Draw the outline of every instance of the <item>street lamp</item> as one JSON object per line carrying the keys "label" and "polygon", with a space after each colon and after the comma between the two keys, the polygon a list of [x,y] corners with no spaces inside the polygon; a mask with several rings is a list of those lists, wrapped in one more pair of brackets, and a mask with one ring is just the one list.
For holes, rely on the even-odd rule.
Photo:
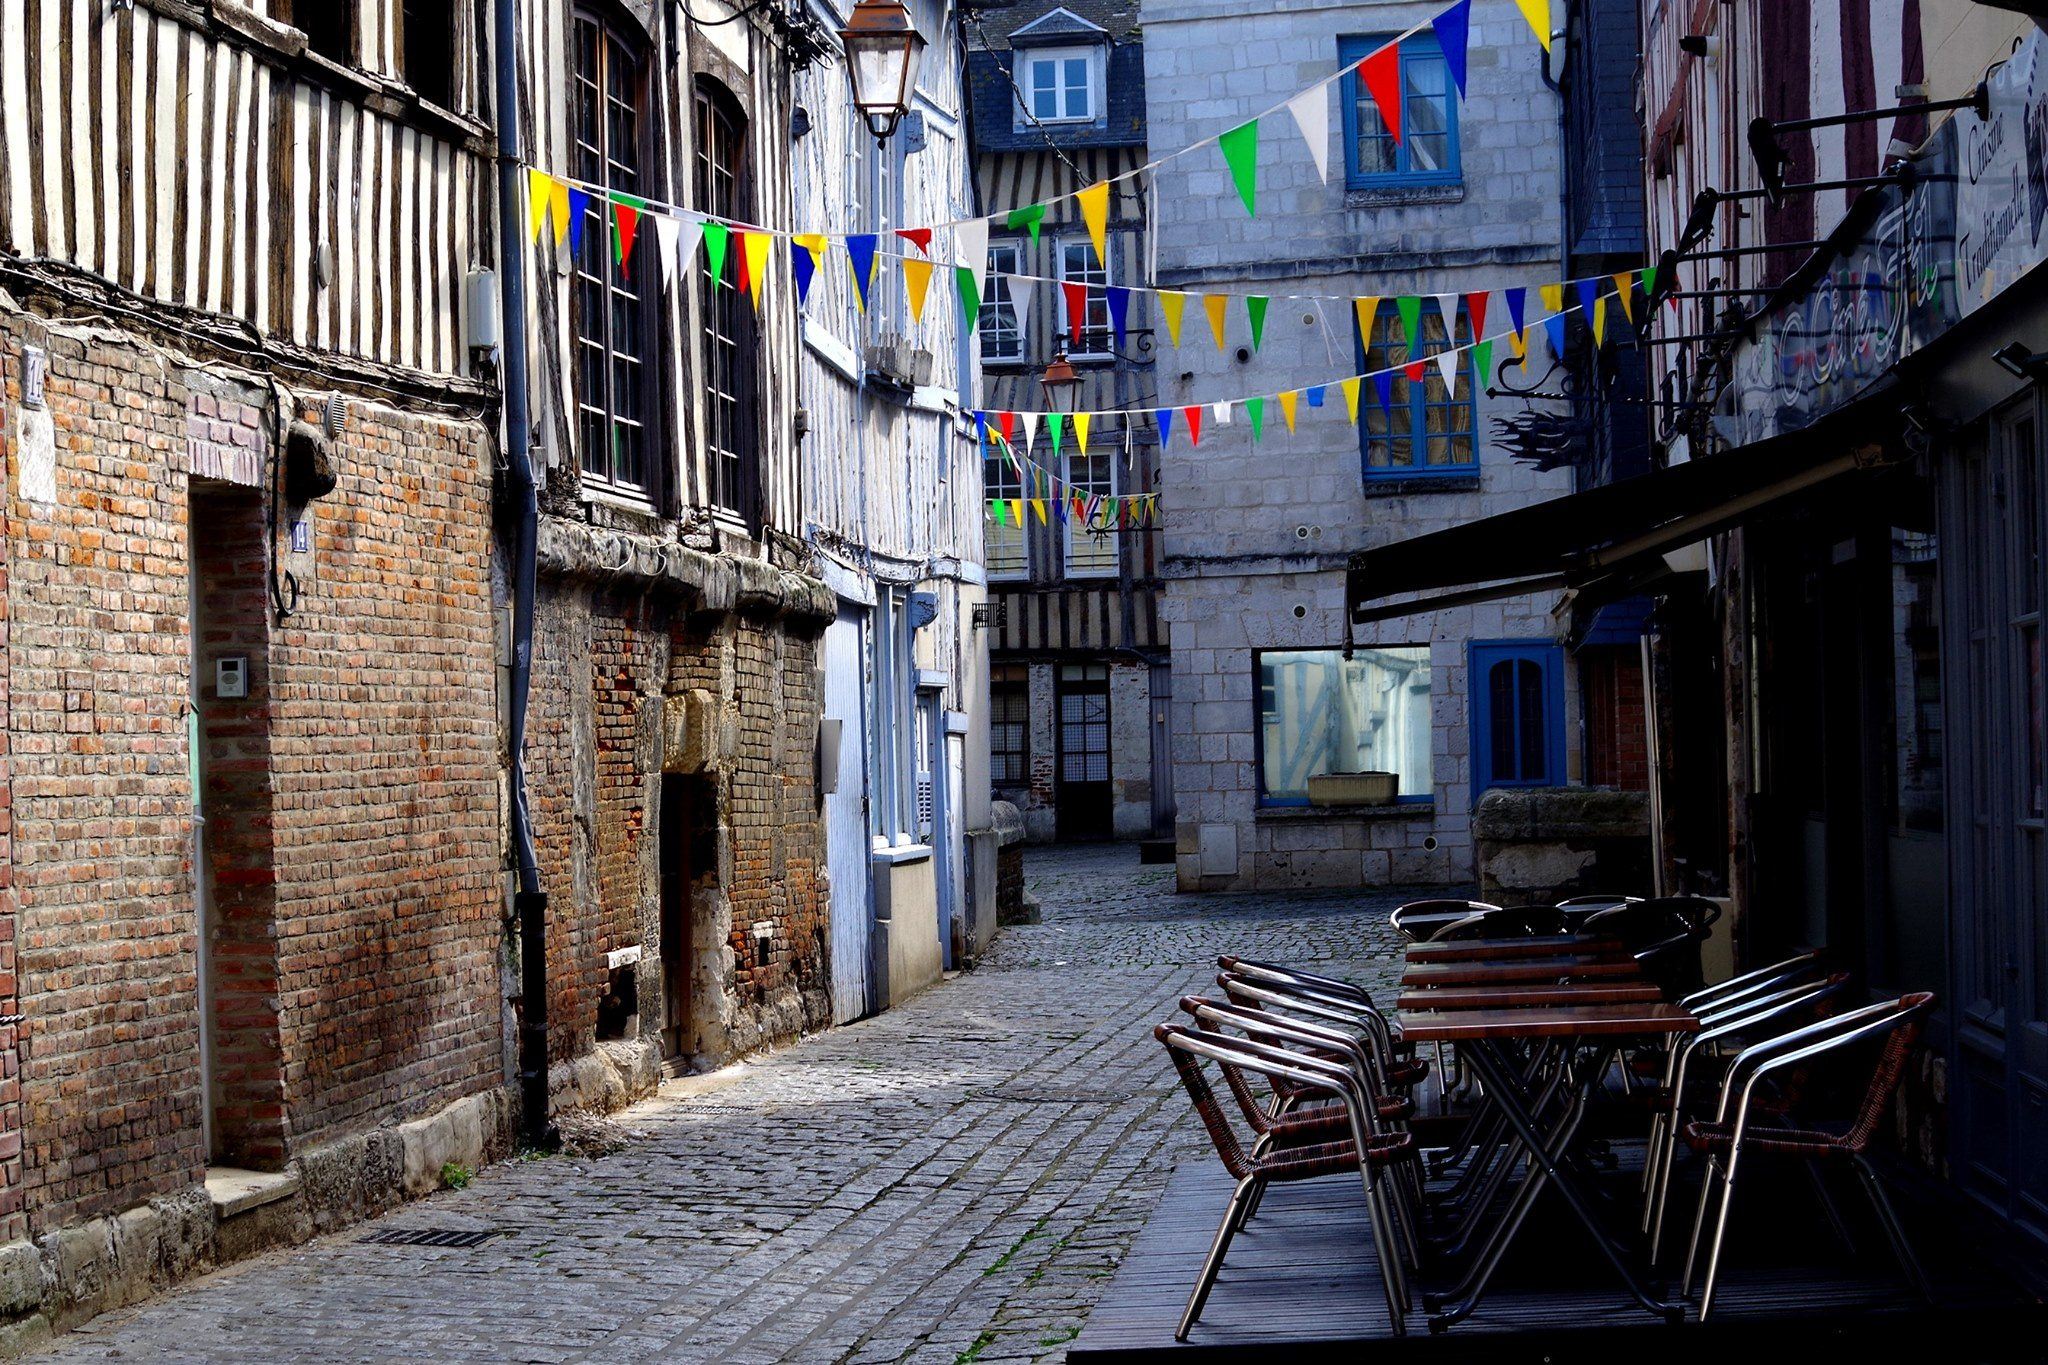
{"label": "street lamp", "polygon": [[854,104],[880,145],[886,143],[909,108],[921,53],[926,44],[902,0],[858,0],[840,36],[846,53]]}
{"label": "street lamp", "polygon": [[1056,354],[1039,381],[1044,392],[1051,411],[1063,414],[1071,413],[1076,394],[1083,383],[1081,377],[1068,360],[1064,352]]}

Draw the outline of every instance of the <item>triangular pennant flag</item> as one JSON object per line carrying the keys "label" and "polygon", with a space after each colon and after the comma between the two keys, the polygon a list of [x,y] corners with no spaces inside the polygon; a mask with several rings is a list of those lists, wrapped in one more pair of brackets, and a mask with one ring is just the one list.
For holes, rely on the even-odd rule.
{"label": "triangular pennant flag", "polygon": [[1329,95],[1325,86],[1319,85],[1302,92],[1288,102],[1287,107],[1308,146],[1322,181],[1327,185],[1329,174]]}
{"label": "triangular pennant flag", "polygon": [[1028,412],[1022,414],[1024,430],[1024,442],[1027,459],[1034,454],[1037,427],[1041,414]]}
{"label": "triangular pennant flag", "polygon": [[1219,136],[1218,144],[1224,156],[1237,191],[1249,214],[1256,215],[1256,165],[1258,149],[1258,119],[1253,119]]}
{"label": "triangular pennant flag", "polygon": [[1406,349],[1412,357],[1419,347],[1421,301],[1419,296],[1402,296],[1396,299],[1397,309],[1402,323]]}
{"label": "triangular pennant flag", "polygon": [[1561,313],[1544,319],[1544,325],[1554,357],[1563,358],[1565,351],[1565,318]]}
{"label": "triangular pennant flag", "polygon": [[1299,391],[1289,390],[1278,393],[1277,398],[1287,428],[1290,433],[1295,432],[1297,406]]}
{"label": "triangular pennant flag", "polygon": [[933,231],[930,227],[895,230],[895,236],[912,243],[924,256],[929,257]]}
{"label": "triangular pennant flag", "polygon": [[1519,340],[1524,339],[1526,331],[1525,311],[1526,305],[1526,288],[1517,287],[1503,290],[1504,299],[1508,308],[1514,336]]}
{"label": "triangular pennant flag", "polygon": [[929,260],[905,257],[901,263],[907,298],[914,322],[921,324],[929,283],[934,267]]}
{"label": "triangular pennant flag", "polygon": [[845,237],[845,244],[853,277],[859,309],[867,310],[869,291],[874,273],[878,246],[877,234],[853,234]]}
{"label": "triangular pennant flag", "polygon": [[1221,351],[1225,345],[1225,320],[1228,296],[1220,294],[1208,294],[1203,296],[1204,306],[1217,349]]}
{"label": "triangular pennant flag", "polygon": [[1360,379],[1353,377],[1340,381],[1340,388],[1344,395],[1348,418],[1353,425],[1357,425],[1360,384]]}
{"label": "triangular pennant flag", "polygon": [[630,261],[638,232],[641,216],[645,208],[645,202],[628,196],[615,194],[613,198],[615,226],[615,242],[617,258],[623,272],[630,272]]}
{"label": "triangular pennant flag", "polygon": [[1162,290],[1157,293],[1171,342],[1177,349],[1181,343],[1181,326],[1186,293]]}
{"label": "triangular pennant flag", "polygon": [[1546,52],[1551,49],[1551,33],[1550,0],[1515,0],[1518,6]]}
{"label": "triangular pennant flag", "polygon": [[1233,403],[1229,400],[1219,400],[1211,405],[1211,412],[1218,426],[1232,425],[1233,415]]}
{"label": "triangular pennant flag", "polygon": [[1088,450],[1088,440],[1093,414],[1082,412],[1073,414],[1072,420],[1080,452],[1085,456]]}
{"label": "triangular pennant flag", "polygon": [[1157,409],[1155,414],[1159,430],[1159,444],[1162,451],[1166,448],[1170,440],[1172,421],[1172,409],[1168,408]]}
{"label": "triangular pennant flag", "polygon": [[815,275],[817,260],[813,253],[801,239],[794,239],[791,245],[791,259],[792,271],[797,290],[800,310],[808,298],[808,292]]}
{"label": "triangular pennant flag", "polygon": [[1111,319],[1116,345],[1120,350],[1126,343],[1130,291],[1127,287],[1107,286],[1105,292],[1108,311]]}
{"label": "triangular pennant flag", "polygon": [[1088,287],[1084,282],[1062,281],[1061,286],[1065,301],[1070,341],[1078,349],[1081,339],[1081,332],[1086,316],[1088,297]]}
{"label": "triangular pennant flag", "polygon": [[1435,358],[1447,395],[1454,396],[1459,365],[1462,353],[1455,349],[1447,349],[1438,353]]}
{"label": "triangular pennant flag", "polygon": [[1028,317],[1034,297],[1033,286],[1035,282],[1031,277],[1012,274],[1004,276],[1007,296],[1012,311],[1016,329],[1020,337],[1028,337]]}
{"label": "triangular pennant flag", "polygon": [[977,326],[981,309],[981,300],[976,272],[968,266],[956,265],[954,269],[956,281],[956,289],[961,305],[964,324],[971,329]]}
{"label": "triangular pennant flag", "polygon": [[657,254],[664,281],[675,281],[678,272],[680,238],[684,220],[665,214],[657,214],[653,224],[657,248]]}
{"label": "triangular pennant flag", "polygon": [[1066,525],[1070,521],[1072,503],[1070,495],[1054,500],[1052,505],[1058,522],[1062,525]]}
{"label": "triangular pennant flag", "polygon": [[1016,524],[1021,527],[1025,525],[1025,506],[1023,498],[1015,498],[1010,500],[1011,515]]}
{"label": "triangular pennant flag", "polygon": [[1390,371],[1382,370],[1372,374],[1377,398],[1384,414],[1391,418],[1392,388],[1392,375]]}
{"label": "triangular pennant flag", "polygon": [[1492,361],[1493,343],[1490,339],[1476,342],[1473,348],[1474,360],[1478,384],[1483,388],[1492,381]]}
{"label": "triangular pennant flag", "polygon": [[1458,307],[1458,296],[1454,293],[1434,295],[1444,327],[1445,343],[1448,347],[1458,345],[1457,311]]}
{"label": "triangular pennant flag", "polygon": [[822,264],[824,257],[829,245],[829,239],[823,234],[794,234],[791,239],[794,251],[800,251],[809,258],[813,269]]}
{"label": "triangular pennant flag", "polygon": [[1004,525],[1008,523],[1006,502],[1000,498],[989,501],[989,509],[992,520],[998,525]]}
{"label": "triangular pennant flag", "polygon": [[752,293],[750,266],[753,254],[749,249],[750,238],[761,236],[758,231],[752,232],[736,227],[732,231],[732,236],[739,249],[733,256],[737,278],[736,287],[740,292]]}
{"label": "triangular pennant flag", "polygon": [[1061,457],[1064,432],[1064,415],[1057,411],[1047,414],[1046,419],[1049,433],[1053,459],[1057,462]]}
{"label": "triangular pennant flag", "polygon": [[555,182],[543,172],[529,169],[527,173],[528,181],[529,238],[537,241],[547,221],[549,205],[552,198]]}
{"label": "triangular pennant flag", "polygon": [[561,181],[550,181],[549,212],[554,225],[554,235],[557,248],[561,245],[571,228],[570,208],[571,194],[569,187]]}
{"label": "triangular pennant flag", "polygon": [[1432,26],[1445,62],[1461,98],[1466,94],[1467,62],[1471,0],[1458,0],[1451,7],[1440,13],[1432,21]]}
{"label": "triangular pennant flag", "polygon": [[1246,305],[1252,333],[1254,352],[1262,348],[1263,332],[1270,299],[1264,296],[1246,296]]}
{"label": "triangular pennant flag", "polygon": [[1401,122],[1400,57],[1398,42],[1390,42],[1363,58],[1357,65],[1357,72],[1376,103],[1382,122],[1397,144],[1403,137]]}
{"label": "triangular pennant flag", "polygon": [[1574,282],[1579,303],[1579,308],[1583,318],[1590,326],[1599,284],[1597,280],[1585,279]]}
{"label": "triangular pennant flag", "polygon": [[979,283],[985,273],[989,227],[985,217],[960,221],[953,225],[953,243],[954,265],[971,272],[975,280],[979,297]]}
{"label": "triangular pennant flag", "polygon": [[1408,361],[1402,368],[1403,374],[1410,384],[1421,384],[1424,380],[1426,373],[1426,362],[1420,359]]}
{"label": "triangular pennant flag", "polygon": [[1633,297],[1635,277],[1633,272],[1623,271],[1612,276],[1616,286],[1616,292],[1627,320],[1633,324]]}
{"label": "triangular pennant flag", "polygon": [[1509,344],[1516,361],[1520,363],[1526,361],[1527,341],[1526,332],[1515,332],[1509,334]]}
{"label": "triangular pennant flag", "polygon": [[1641,287],[1646,297],[1653,296],[1655,292],[1656,281],[1658,276],[1658,267],[1654,265],[1642,268],[1639,272],[1639,276]]}
{"label": "triangular pennant flag", "polygon": [[749,232],[744,239],[742,258],[747,268],[747,285],[757,310],[761,307],[768,266],[769,253],[775,240],[770,234],[762,232]]}
{"label": "triangular pennant flag", "polygon": [[1538,292],[1545,310],[1552,315],[1562,310],[1563,287],[1561,283],[1539,286]]}
{"label": "triangular pennant flag", "polygon": [[1594,301],[1590,320],[1596,348],[1604,345],[1604,331],[1607,297],[1603,295]]}
{"label": "triangular pennant flag", "polygon": [[1098,261],[1106,267],[1106,230],[1108,211],[1109,181],[1102,181],[1078,191],[1074,196],[1095,249]]}
{"label": "triangular pennant flag", "polygon": [[1324,406],[1326,385],[1313,385],[1303,390],[1306,400],[1311,408],[1320,408]]}
{"label": "triangular pennant flag", "polygon": [[1182,408],[1183,420],[1188,429],[1191,445],[1198,447],[1200,438],[1201,420],[1201,410],[1199,406],[1190,406]]}
{"label": "triangular pennant flag", "polygon": [[1244,400],[1244,405],[1250,420],[1253,443],[1257,443],[1262,439],[1263,427],[1264,398],[1255,396]]}
{"label": "triangular pennant flag", "polygon": [[1006,219],[1006,227],[1012,231],[1028,229],[1032,244],[1037,245],[1047,205],[1039,203],[1011,210]]}
{"label": "triangular pennant flag", "polygon": [[974,415],[978,443],[985,446],[989,439],[987,416],[986,410],[975,410]]}
{"label": "triangular pennant flag", "polygon": [[1470,334],[1475,339],[1486,336],[1485,325],[1489,303],[1489,295],[1485,290],[1466,295],[1466,308]]}
{"label": "triangular pennant flag", "polygon": [[592,196],[581,190],[571,188],[568,193],[568,223],[569,245],[572,256],[580,253],[586,226],[586,210]]}
{"label": "triangular pennant flag", "polygon": [[1048,520],[1046,502],[1043,498],[1034,498],[1030,500],[1030,504],[1041,525],[1047,524]]}
{"label": "triangular pennant flag", "polygon": [[709,276],[714,283],[722,282],[729,241],[730,230],[726,224],[715,219],[704,221],[702,234]]}
{"label": "triangular pennant flag", "polygon": [[998,425],[1003,438],[1005,449],[1014,456],[1013,445],[1015,437],[1016,413],[1009,411],[1000,411],[998,415]]}
{"label": "triangular pennant flag", "polygon": [[1374,344],[1373,333],[1376,315],[1381,299],[1377,296],[1357,297],[1354,306],[1359,332],[1361,349],[1370,350]]}

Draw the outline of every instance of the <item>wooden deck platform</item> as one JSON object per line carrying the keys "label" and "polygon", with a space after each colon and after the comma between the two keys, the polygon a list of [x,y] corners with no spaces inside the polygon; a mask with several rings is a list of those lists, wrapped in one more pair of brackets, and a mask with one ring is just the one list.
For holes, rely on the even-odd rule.
{"label": "wooden deck platform", "polygon": [[[1906,1360],[1923,1347],[1938,1361],[2040,1360],[2048,1312],[1996,1269],[1916,1225],[1915,1235],[1939,1301],[1930,1307],[1907,1289],[1874,1228],[1866,1230],[1857,1259],[1829,1236],[1810,1189],[1758,1181],[1737,1201],[1721,1301],[1711,1324],[1663,1325],[1632,1303],[1577,1226],[1539,1211],[1502,1270],[1497,1286],[1470,1319],[1432,1337],[1418,1298],[1405,1338],[1393,1335],[1357,1184],[1341,1177],[1271,1190],[1259,1214],[1235,1242],[1205,1312],[1186,1344],[1172,1337],[1232,1185],[1215,1162],[1184,1162],[1067,1356],[1076,1365],[1154,1361],[1275,1360],[1392,1360],[1574,1362],[1624,1360],[1660,1365],[1693,1360],[1745,1365],[1741,1352],[1832,1365],[1849,1360]],[[1636,1153],[1627,1153],[1611,1184],[1618,1200],[1633,1190]]]}

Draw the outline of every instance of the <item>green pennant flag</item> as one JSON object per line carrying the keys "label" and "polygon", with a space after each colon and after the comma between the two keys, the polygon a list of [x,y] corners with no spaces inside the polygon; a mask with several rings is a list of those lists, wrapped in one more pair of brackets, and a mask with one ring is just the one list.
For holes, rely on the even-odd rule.
{"label": "green pennant flag", "polygon": [[956,283],[965,323],[970,328],[977,325],[981,306],[978,281],[973,267],[962,265],[956,267]]}
{"label": "green pennant flag", "polygon": [[1403,296],[1396,299],[1398,312],[1403,325],[1408,359],[1417,359],[1421,303],[1420,296]]}
{"label": "green pennant flag", "polygon": [[1244,406],[1249,417],[1255,444],[1262,439],[1264,397],[1251,397],[1244,400]]}
{"label": "green pennant flag", "polygon": [[1652,265],[1641,269],[1640,274],[1641,285],[1646,297],[1654,293],[1656,279],[1658,274],[1658,266]]}
{"label": "green pennant flag", "polygon": [[1046,415],[1054,461],[1060,458],[1063,436],[1064,415],[1056,411]]}
{"label": "green pennant flag", "polygon": [[1255,352],[1262,347],[1263,330],[1270,298],[1262,296],[1247,296],[1246,304],[1250,322]]}
{"label": "green pennant flag", "polygon": [[1036,245],[1039,239],[1043,219],[1046,212],[1046,204],[1040,203],[1012,210],[1007,214],[1006,227],[1012,231],[1028,228],[1032,243]]}
{"label": "green pennant flag", "polygon": [[710,277],[715,282],[722,283],[730,230],[726,224],[714,219],[707,219],[703,226],[703,238]]}
{"label": "green pennant flag", "polygon": [[1256,166],[1258,147],[1258,119],[1253,119],[1222,134],[1218,141],[1238,192],[1249,214],[1255,216]]}
{"label": "green pennant flag", "polygon": [[1483,389],[1492,382],[1492,363],[1493,341],[1487,340],[1475,343],[1473,353],[1478,385]]}
{"label": "green pennant flag", "polygon": [[1003,499],[990,500],[990,511],[995,522],[999,525],[1007,524],[1006,508]]}

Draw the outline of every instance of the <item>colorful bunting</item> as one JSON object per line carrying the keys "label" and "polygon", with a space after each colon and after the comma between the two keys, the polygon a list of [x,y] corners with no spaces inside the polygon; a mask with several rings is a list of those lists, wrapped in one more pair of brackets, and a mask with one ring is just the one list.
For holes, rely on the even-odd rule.
{"label": "colorful bunting", "polygon": [[550,183],[549,211],[554,225],[555,246],[560,247],[571,228],[570,207],[572,201],[569,186],[557,180]]}
{"label": "colorful bunting", "polygon": [[1566,320],[1561,313],[1544,319],[1545,330],[1555,357],[1562,358],[1565,352]]}
{"label": "colorful bunting", "polygon": [[[774,241],[770,234],[759,232],[747,233],[742,245],[742,260],[746,267],[746,285],[757,310],[761,307],[768,267],[769,253]],[[930,267],[926,264],[927,274]]]}
{"label": "colorful bunting", "polygon": [[1257,443],[1262,439],[1263,427],[1264,397],[1254,396],[1244,400],[1244,405],[1250,420],[1253,443]]}
{"label": "colorful bunting", "polygon": [[792,238],[791,247],[792,273],[796,284],[800,309],[806,304],[810,287],[826,246],[826,239],[820,234],[798,234]]}
{"label": "colorful bunting", "polygon": [[1562,308],[1563,288],[1562,284],[1549,284],[1540,286],[1538,292],[1545,310],[1552,315],[1560,312]]}
{"label": "colorful bunting", "polygon": [[1039,203],[1011,210],[1006,218],[1006,225],[1009,230],[1016,231],[1028,229],[1031,242],[1037,244],[1046,210],[1045,203]]}
{"label": "colorful bunting", "polygon": [[1221,351],[1225,346],[1225,321],[1228,296],[1221,294],[1208,294],[1203,296],[1203,304],[1217,349]]}
{"label": "colorful bunting", "polygon": [[1158,296],[1171,342],[1177,349],[1181,343],[1181,326],[1186,294],[1181,292],[1161,290]]}
{"label": "colorful bunting", "polygon": [[1612,277],[1616,286],[1616,292],[1627,320],[1633,324],[1633,295],[1635,279],[1634,272],[1624,271],[1616,274]]}
{"label": "colorful bunting", "polygon": [[1459,0],[1449,8],[1437,15],[1431,23],[1446,64],[1461,98],[1466,95],[1467,65],[1471,0]]}
{"label": "colorful bunting", "polygon": [[1013,316],[1016,329],[1021,337],[1028,335],[1028,316],[1034,296],[1032,285],[1034,281],[1027,277],[1012,274],[1005,276],[1006,294]]}
{"label": "colorful bunting", "polygon": [[1445,343],[1448,347],[1457,345],[1458,330],[1457,319],[1459,296],[1453,292],[1434,295],[1444,327]]}
{"label": "colorful bunting", "polygon": [[722,282],[729,241],[730,229],[726,224],[714,219],[707,219],[703,226],[703,239],[709,276],[714,283]]}
{"label": "colorful bunting", "polygon": [[1016,413],[1009,411],[1004,411],[998,413],[998,424],[1006,447],[1013,446],[1015,438],[1015,429]]}
{"label": "colorful bunting", "polygon": [[1403,328],[1406,349],[1412,357],[1419,347],[1421,297],[1413,295],[1397,297],[1397,309]]}
{"label": "colorful bunting", "polygon": [[1583,279],[1574,282],[1582,315],[1590,324],[1593,316],[1596,298],[1598,294],[1598,282],[1591,279]]}
{"label": "colorful bunting", "polygon": [[1233,403],[1229,400],[1219,400],[1211,404],[1211,413],[1217,425],[1224,426],[1232,424],[1233,416]]}
{"label": "colorful bunting", "polygon": [[529,169],[527,173],[528,185],[529,238],[537,241],[547,221],[549,206],[553,194],[555,183],[552,178],[537,170]]}
{"label": "colorful bunting", "polygon": [[902,260],[902,270],[908,302],[915,323],[921,324],[928,289],[934,267],[931,261],[907,257]]}
{"label": "colorful bunting", "polygon": [[1102,181],[1078,191],[1074,196],[1095,249],[1098,261],[1106,267],[1106,230],[1108,211],[1109,181]]}
{"label": "colorful bunting", "polygon": [[1489,294],[1485,290],[1466,295],[1466,308],[1470,333],[1475,339],[1486,335],[1485,326],[1489,303]]}
{"label": "colorful bunting", "polygon": [[1385,369],[1372,374],[1377,398],[1385,416],[1391,417],[1392,391],[1392,374]]}
{"label": "colorful bunting", "polygon": [[1005,500],[995,499],[989,502],[990,515],[997,525],[1007,525],[1007,513]]}
{"label": "colorful bunting", "polygon": [[1287,107],[1308,147],[1322,181],[1327,185],[1329,177],[1329,94],[1324,86],[1319,85],[1304,91],[1289,101]]}
{"label": "colorful bunting", "polygon": [[1481,388],[1489,386],[1493,376],[1491,366],[1493,347],[1493,341],[1478,341],[1473,348],[1473,354],[1476,379]]}
{"label": "colorful bunting", "polygon": [[970,272],[975,285],[974,293],[977,300],[980,295],[980,284],[986,269],[989,226],[987,219],[977,218],[953,224],[953,259],[956,267]]}
{"label": "colorful bunting", "polygon": [[1079,448],[1084,457],[1088,451],[1088,440],[1093,414],[1082,412],[1073,415],[1072,420]]}
{"label": "colorful bunting", "polygon": [[1064,415],[1058,412],[1048,413],[1046,419],[1052,452],[1052,458],[1056,463],[1061,457],[1064,431]]}
{"label": "colorful bunting", "polygon": [[748,245],[750,238],[761,237],[759,232],[736,227],[732,231],[732,238],[739,249],[733,256],[737,278],[735,286],[741,293],[752,293],[752,279],[750,273],[751,252]]}
{"label": "colorful bunting", "polygon": [[645,201],[621,194],[614,194],[612,199],[614,212],[614,241],[617,259],[623,273],[630,272],[630,261],[638,232],[641,216],[646,207]]}
{"label": "colorful bunting", "polygon": [[1526,301],[1526,288],[1516,287],[1503,290],[1505,300],[1509,311],[1513,334],[1518,341],[1524,340],[1526,331],[1525,311]]}
{"label": "colorful bunting", "polygon": [[1324,405],[1326,385],[1312,385],[1303,390],[1310,408],[1320,408]]}
{"label": "colorful bunting", "polygon": [[1547,53],[1551,47],[1551,33],[1550,0],[1516,0],[1517,5]]}
{"label": "colorful bunting", "polygon": [[1377,296],[1369,296],[1356,299],[1354,305],[1358,326],[1361,349],[1370,351],[1374,344],[1373,333],[1376,315],[1381,299]]}
{"label": "colorful bunting", "polygon": [[853,234],[844,239],[856,291],[858,307],[864,312],[868,306],[868,296],[875,270],[878,242],[877,234]]}
{"label": "colorful bunting", "polygon": [[982,304],[976,270],[964,265],[956,265],[954,269],[957,295],[962,309],[963,324],[971,329],[978,325]]}
{"label": "colorful bunting", "polygon": [[1652,265],[1643,268],[1639,273],[1641,287],[1646,297],[1654,297],[1656,282],[1658,275],[1658,266]]}
{"label": "colorful bunting", "polygon": [[1061,286],[1065,301],[1070,341],[1077,349],[1081,341],[1081,334],[1086,315],[1088,295],[1088,287],[1084,282],[1062,281]]}
{"label": "colorful bunting", "polygon": [[1419,359],[1414,359],[1403,365],[1402,370],[1405,377],[1411,384],[1421,384],[1424,380],[1426,373],[1426,361]]}
{"label": "colorful bunting", "polygon": [[1253,340],[1253,348],[1255,352],[1261,349],[1262,345],[1264,327],[1270,300],[1264,296],[1246,296],[1246,304]]}
{"label": "colorful bunting", "polygon": [[569,246],[572,257],[580,253],[587,220],[586,212],[591,196],[587,192],[571,187],[568,192],[568,228]]}
{"label": "colorful bunting", "polygon": [[1046,501],[1042,498],[1032,498],[1029,503],[1041,526],[1047,524],[1047,519]]}
{"label": "colorful bunting", "polygon": [[1590,320],[1596,348],[1604,345],[1604,331],[1607,297],[1603,295],[1595,299]]}
{"label": "colorful bunting", "polygon": [[1445,349],[1435,356],[1441,378],[1448,396],[1454,396],[1460,360],[1463,353],[1456,349]]}
{"label": "colorful bunting", "polygon": [[1397,144],[1402,141],[1403,133],[1401,122],[1400,54],[1398,43],[1388,43],[1362,59],[1356,68],[1362,81],[1373,98],[1383,123]]}
{"label": "colorful bunting", "polygon": [[1354,377],[1341,380],[1339,386],[1343,393],[1349,422],[1355,426],[1359,419],[1358,411],[1360,386],[1360,380]]}
{"label": "colorful bunting", "polygon": [[[654,218],[654,227],[658,258],[664,281],[673,282],[677,279],[681,255],[680,246],[681,236],[686,220],[661,213]],[[694,256],[696,243],[695,236],[701,234],[701,220],[688,220],[694,232],[689,253]]]}
{"label": "colorful bunting", "polygon": [[1188,429],[1191,445],[1195,447],[1199,446],[1201,422],[1201,409],[1197,406],[1189,406],[1182,409],[1184,423]]}
{"label": "colorful bunting", "polygon": [[1288,432],[1293,433],[1296,428],[1296,419],[1298,391],[1288,390],[1276,395]]}
{"label": "colorful bunting", "polygon": [[1226,161],[1236,189],[1249,214],[1256,216],[1256,164],[1258,149],[1258,119],[1253,119],[1219,136],[1218,144]]}
{"label": "colorful bunting", "polygon": [[911,243],[925,256],[929,257],[933,231],[930,227],[896,229],[895,236]]}
{"label": "colorful bunting", "polygon": [[1111,320],[1116,345],[1120,350],[1126,343],[1129,301],[1131,292],[1129,288],[1116,286],[1106,286],[1105,291],[1107,307]]}
{"label": "colorful bunting", "polygon": [[1173,409],[1169,408],[1159,408],[1155,414],[1159,428],[1159,445],[1163,451],[1168,445],[1170,441]]}

